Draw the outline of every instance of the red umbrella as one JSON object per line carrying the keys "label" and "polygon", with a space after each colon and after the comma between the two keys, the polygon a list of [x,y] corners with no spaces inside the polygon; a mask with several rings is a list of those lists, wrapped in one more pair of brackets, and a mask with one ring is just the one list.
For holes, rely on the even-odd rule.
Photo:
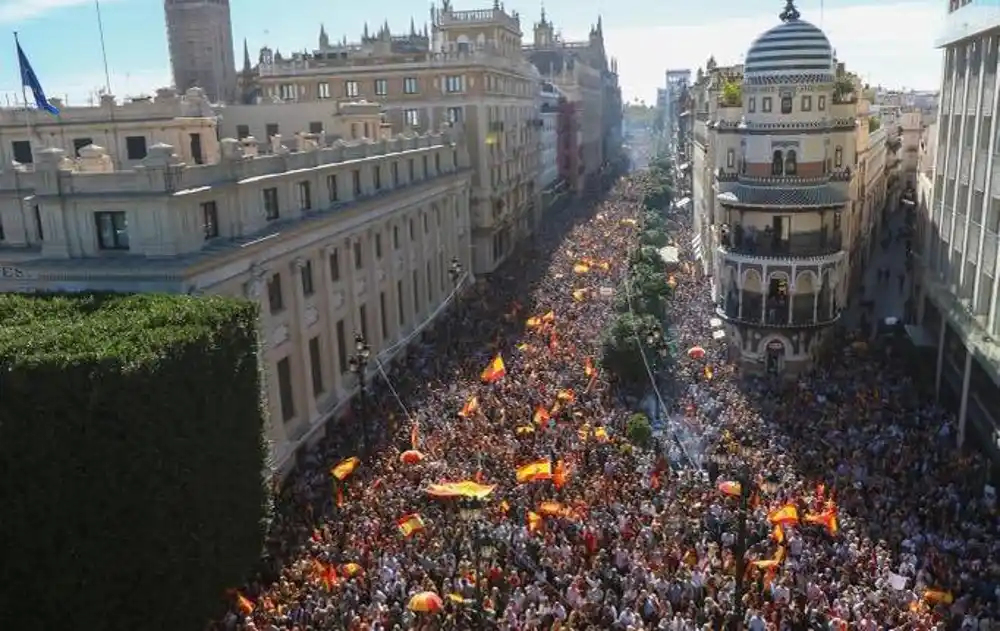
{"label": "red umbrella", "polygon": [[400,461],[406,464],[416,464],[425,459],[425,455],[421,452],[417,450],[412,449],[403,452],[400,457]]}
{"label": "red umbrella", "polygon": [[688,356],[693,359],[699,360],[705,357],[705,351],[702,347],[698,346],[694,346],[687,351]]}

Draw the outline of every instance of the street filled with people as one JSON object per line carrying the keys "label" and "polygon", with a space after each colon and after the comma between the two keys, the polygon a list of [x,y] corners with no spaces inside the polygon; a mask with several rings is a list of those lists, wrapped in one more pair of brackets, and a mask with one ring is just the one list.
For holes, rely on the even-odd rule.
{"label": "street filled with people", "polygon": [[[637,243],[648,176],[624,177],[600,204],[577,204],[544,219],[538,235],[496,273],[458,295],[442,320],[392,369],[379,370],[368,405],[334,427],[280,488],[266,556],[253,579],[233,594],[231,612],[215,625],[223,629],[389,631],[467,629],[538,630],[849,629],[1000,629],[1000,519],[985,491],[987,467],[979,455],[954,449],[955,423],[907,373],[904,353],[890,339],[842,339],[815,373],[787,385],[745,377],[730,360],[717,326],[708,280],[698,275],[685,245],[691,243],[689,221],[679,213],[670,221],[682,260],[672,274],[668,330],[678,351],[670,374],[659,376],[665,404],[659,412],[672,419],[649,449],[630,443],[625,428],[635,403],[616,392],[600,362],[603,331],[612,318],[614,289],[627,281],[629,252]],[[672,425],[685,427],[681,459]]]}

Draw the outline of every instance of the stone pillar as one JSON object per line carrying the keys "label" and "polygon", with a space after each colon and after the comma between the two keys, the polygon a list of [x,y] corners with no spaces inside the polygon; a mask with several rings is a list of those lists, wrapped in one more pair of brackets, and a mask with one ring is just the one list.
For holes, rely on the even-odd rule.
{"label": "stone pillar", "polygon": [[958,440],[957,445],[960,450],[964,446],[966,435],[967,417],[972,365],[972,352],[967,348],[965,356],[959,414],[958,419]]}
{"label": "stone pillar", "polygon": [[935,382],[935,403],[939,402],[944,358],[944,349],[947,326],[947,321],[942,319],[941,325],[941,329],[938,342],[938,349],[936,365]]}

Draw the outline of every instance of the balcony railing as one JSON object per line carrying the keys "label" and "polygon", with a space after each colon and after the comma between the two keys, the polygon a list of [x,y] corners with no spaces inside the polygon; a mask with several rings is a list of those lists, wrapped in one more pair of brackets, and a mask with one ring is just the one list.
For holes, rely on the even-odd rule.
{"label": "balcony railing", "polygon": [[734,291],[723,298],[717,310],[720,315],[730,320],[743,323],[767,326],[805,327],[826,325],[836,321],[839,316],[839,311],[831,301],[829,291],[821,291],[817,293],[794,294],[789,297],[779,298],[769,297],[760,293],[744,291],[741,299],[739,293]]}
{"label": "balcony railing", "polygon": [[765,257],[816,257],[834,254],[842,250],[842,239],[840,234],[826,231],[817,231],[793,234],[789,239],[775,238],[759,232],[755,235],[744,231],[740,226],[735,226],[731,233],[724,230],[720,236],[721,245],[724,250],[736,254]]}

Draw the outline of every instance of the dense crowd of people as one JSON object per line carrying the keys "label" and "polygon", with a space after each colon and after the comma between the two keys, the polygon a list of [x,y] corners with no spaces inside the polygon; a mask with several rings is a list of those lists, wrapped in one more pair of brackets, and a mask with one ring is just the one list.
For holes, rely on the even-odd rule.
{"label": "dense crowd of people", "polygon": [[[232,612],[216,626],[227,629],[388,631],[466,629],[538,630],[769,629],[996,629],[1000,619],[1000,535],[995,507],[983,498],[984,466],[978,456],[953,450],[954,421],[919,392],[906,374],[900,351],[885,339],[843,345],[816,374],[788,387],[742,378],[713,334],[711,292],[688,263],[675,270],[670,324],[679,352],[665,413],[687,428],[700,452],[679,463],[670,458],[670,431],[654,449],[635,448],[622,435],[630,410],[600,370],[601,336],[613,309],[609,291],[623,283],[641,219],[641,180],[628,177],[595,209],[576,206],[548,219],[541,233],[494,276],[463,294],[442,325],[433,330],[371,398],[371,407],[334,431],[301,464],[280,492],[268,553],[257,576],[234,595]],[[363,450],[356,446],[360,421],[382,441]],[[437,485],[462,482],[469,498],[431,492]],[[691,243],[684,220],[677,216],[676,244]],[[811,512],[837,519],[805,520]],[[731,492],[736,479],[749,487]],[[682,352],[698,345],[705,354]]]}

